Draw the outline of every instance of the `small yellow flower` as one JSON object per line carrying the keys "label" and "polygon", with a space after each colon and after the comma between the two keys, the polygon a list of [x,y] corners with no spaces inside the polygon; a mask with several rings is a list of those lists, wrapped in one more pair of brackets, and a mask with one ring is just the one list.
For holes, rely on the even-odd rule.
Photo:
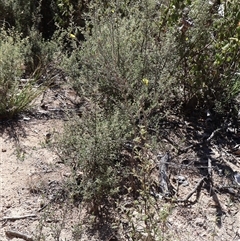
{"label": "small yellow flower", "polygon": [[73,34],[69,34],[69,37],[73,39],[75,39],[77,37]]}
{"label": "small yellow flower", "polygon": [[112,13],[116,12],[113,10],[115,9],[111,10]]}
{"label": "small yellow flower", "polygon": [[143,81],[142,82],[147,86],[148,86],[149,82],[149,80],[145,78],[141,80]]}

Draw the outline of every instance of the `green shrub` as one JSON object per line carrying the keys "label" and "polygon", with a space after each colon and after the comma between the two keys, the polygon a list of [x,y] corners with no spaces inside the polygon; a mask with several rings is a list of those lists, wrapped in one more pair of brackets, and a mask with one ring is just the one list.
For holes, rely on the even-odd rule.
{"label": "green shrub", "polygon": [[[149,132],[160,133],[159,121],[168,116],[169,112],[176,114],[184,114],[183,107],[191,113],[198,109],[200,115],[208,109],[219,113],[230,106],[239,92],[239,48],[238,5],[236,1],[226,6],[224,18],[220,16],[208,2],[197,1],[164,1],[161,5],[157,5],[155,1],[148,0],[142,1],[112,1],[107,2],[92,1],[85,19],[89,19],[84,30],[85,42],[79,42],[71,32],[66,33],[71,39],[74,51],[67,56],[63,57],[62,66],[71,78],[73,85],[77,92],[87,103],[91,103],[88,109],[82,110],[82,117],[65,130],[60,148],[63,159],[73,167],[73,176],[77,176],[78,170],[82,174],[78,185],[74,184],[74,190],[88,203],[92,202],[94,210],[98,210],[113,197],[120,198],[125,195],[136,201],[131,210],[127,208],[124,212],[132,214],[144,210],[140,215],[139,222],[145,222],[146,231],[150,232],[159,219],[163,221],[165,217],[154,220],[148,214],[148,210],[154,213],[154,217],[158,216],[158,209],[154,209],[158,202],[151,197],[150,191],[156,177],[152,173],[154,165],[150,154],[155,151],[155,142]],[[141,240],[143,232],[135,230],[136,220],[131,216],[133,239]],[[161,240],[161,234],[157,233],[154,238],[149,232],[150,240]],[[123,144],[130,142],[131,151]],[[185,27],[185,20],[191,22]]]}
{"label": "green shrub", "polygon": [[42,35],[39,31],[32,29],[29,33],[26,39],[28,43],[25,48],[24,52],[25,56],[26,72],[28,74],[36,73],[35,74],[41,75],[41,73],[44,73],[45,69],[49,66],[49,64],[55,61],[59,61],[57,59],[60,54],[62,50],[61,46],[59,46],[59,42],[60,42],[57,38],[52,40],[45,40],[42,36]]}
{"label": "green shrub", "polygon": [[[124,114],[123,120],[130,124],[131,140],[136,140],[139,136],[140,129],[142,128],[148,131],[150,127],[157,131],[159,121],[171,111],[175,111],[184,106],[192,111],[198,108],[215,108],[218,101],[225,107],[234,96],[230,94],[235,85],[235,94],[239,91],[236,87],[236,78],[232,81],[222,76],[222,68],[216,65],[217,44],[219,43],[216,32],[215,22],[220,21],[222,25],[226,24],[228,17],[222,18],[211,13],[211,5],[198,1],[184,1],[180,3],[176,1],[167,1],[161,5],[156,5],[155,1],[147,0],[142,2],[116,1],[106,2],[93,1],[89,6],[89,11],[85,19],[90,19],[85,28],[85,42],[79,43],[74,35],[67,34],[72,37],[72,45],[75,50],[63,60],[63,66],[73,80],[73,84],[79,95],[92,100],[103,112],[108,117],[114,116],[116,111]],[[232,56],[230,63],[226,65],[224,72],[230,70],[230,65],[236,62],[237,47],[227,54]],[[183,18],[190,18],[194,25],[183,31],[181,29]],[[191,106],[187,105],[194,97],[197,103]],[[233,75],[237,70],[237,66],[229,72]],[[140,138],[143,147],[147,141]],[[190,11],[184,10],[188,6]],[[89,127],[85,127],[86,133]],[[76,138],[80,138],[76,132]],[[224,99],[219,98],[224,95]]]}
{"label": "green shrub", "polygon": [[0,3],[0,10],[4,13],[0,18],[1,21],[6,21],[8,25],[7,27],[13,27],[26,36],[31,28],[33,27],[33,25],[37,23],[35,18],[35,21],[34,18],[34,14],[36,19],[38,11],[39,4],[38,1],[26,0],[19,0],[15,1],[11,0],[1,0]]}
{"label": "green shrub", "polygon": [[218,11],[218,7],[214,10],[212,6],[207,2],[196,1],[192,1],[187,16],[192,21],[193,25],[180,33],[177,38],[180,61],[176,69],[176,75],[178,79],[179,87],[182,85],[185,104],[195,103],[192,105],[184,106],[191,109],[197,108],[200,109],[212,109],[217,112],[221,112],[225,109],[229,109],[229,106],[239,92],[239,78],[236,74],[239,70],[239,44],[237,40],[239,37],[239,30],[237,27],[239,16],[239,8],[236,1],[224,4],[224,16],[219,15]]}
{"label": "green shrub", "polygon": [[[105,5],[97,4],[90,5],[92,10],[97,9],[86,18],[92,20],[87,24],[85,34],[86,41],[79,46],[67,60],[64,67],[74,81],[74,85],[79,95],[92,96],[93,90],[97,93],[95,99],[100,106],[106,111],[111,112],[112,108],[124,109],[131,120],[132,124],[141,119],[145,122],[144,125],[148,125],[147,121],[151,116],[152,112],[157,112],[161,118],[162,114],[157,110],[167,106],[172,100],[173,79],[170,74],[174,65],[177,64],[178,58],[172,36],[172,30],[167,34],[162,26],[161,8],[158,15],[156,13],[155,6],[151,0],[143,3],[115,3],[113,0],[107,9]],[[72,39],[73,44],[78,40]],[[160,41],[162,37],[164,40]]]}
{"label": "green shrub", "polygon": [[76,119],[68,125],[59,146],[59,150],[67,165],[72,166],[73,176],[76,179],[80,174],[81,181],[77,184],[73,182],[73,196],[84,199],[88,203],[93,202],[95,207],[100,209],[100,205],[119,192],[119,184],[124,174],[119,156],[122,148],[123,142],[130,135],[129,126],[120,113],[116,112],[115,115],[107,117],[100,111],[95,110],[97,112],[84,113],[81,119]]}
{"label": "green shrub", "polygon": [[[8,1],[0,0],[0,13],[2,13],[0,17],[0,24],[2,28],[11,30],[12,29],[21,34],[21,38],[24,39],[27,44],[25,44],[25,56],[26,74],[31,74],[35,72],[35,71],[39,72],[41,65],[41,68],[50,62],[55,51],[58,40],[59,39],[51,40],[51,36],[52,36],[55,30],[53,18],[49,20],[49,13],[51,13],[51,6],[47,6],[49,11],[46,10],[46,0],[36,1],[24,1],[20,0],[16,1]],[[48,27],[47,21],[50,22]]]}
{"label": "green shrub", "polygon": [[25,62],[26,53],[25,52],[29,44],[28,39],[21,38],[21,36],[18,32],[10,30],[8,32],[1,28],[0,39],[0,65],[1,69],[0,78],[0,118],[7,119],[12,118],[21,112],[27,109],[34,99],[43,91],[43,87],[36,85],[36,76],[32,76],[28,79],[22,79],[26,69]]}
{"label": "green shrub", "polygon": [[[70,75],[74,87],[78,93],[85,101],[88,108],[81,108],[81,117],[73,121],[65,129],[62,139],[58,145],[58,150],[66,164],[72,167],[72,176],[68,188],[74,199],[83,200],[88,207],[89,213],[106,216],[120,199],[118,209],[122,209],[124,218],[129,218],[129,230],[132,234],[132,239],[139,239],[145,231],[149,232],[149,238],[161,235],[161,230],[152,228],[163,219],[157,214],[158,210],[153,206],[158,202],[150,196],[150,190],[155,178],[150,175],[154,167],[154,163],[148,154],[153,150],[155,144],[148,132],[149,127],[157,127],[159,120],[167,114],[160,111],[171,102],[171,95],[174,82],[166,68],[177,62],[175,45],[171,34],[165,32],[159,15],[155,16],[155,6],[152,1],[139,4],[126,2],[118,3],[113,2],[109,3],[109,7],[100,3],[91,5],[91,9],[95,10],[87,18],[92,20],[87,23],[85,34],[86,41],[82,43],[77,40],[71,32],[66,33],[71,39],[74,50],[69,56],[63,56],[62,64],[65,71]],[[121,207],[121,201],[126,198],[139,204],[128,207]],[[116,221],[123,214],[117,213],[115,209],[112,218]],[[145,229],[135,231],[134,229],[143,221]],[[124,214],[131,215],[138,212],[137,220]],[[164,43],[158,40],[162,38],[166,39]],[[154,219],[145,220],[153,215]],[[157,21],[149,21],[153,17]]]}

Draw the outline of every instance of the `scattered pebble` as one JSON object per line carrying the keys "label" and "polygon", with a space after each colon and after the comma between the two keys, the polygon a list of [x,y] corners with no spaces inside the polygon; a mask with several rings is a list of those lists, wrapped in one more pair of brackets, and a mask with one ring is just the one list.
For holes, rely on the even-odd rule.
{"label": "scattered pebble", "polygon": [[178,176],[177,175],[176,180],[178,183],[179,184],[183,186],[184,186],[184,187],[189,185],[188,180],[187,182],[186,177],[182,176]]}
{"label": "scattered pebble", "polygon": [[196,218],[195,222],[195,226],[196,225],[200,227],[202,227],[204,225],[205,221],[205,219],[201,218]]}
{"label": "scattered pebble", "polygon": [[24,122],[25,121],[28,121],[32,118],[27,117],[23,117]]}

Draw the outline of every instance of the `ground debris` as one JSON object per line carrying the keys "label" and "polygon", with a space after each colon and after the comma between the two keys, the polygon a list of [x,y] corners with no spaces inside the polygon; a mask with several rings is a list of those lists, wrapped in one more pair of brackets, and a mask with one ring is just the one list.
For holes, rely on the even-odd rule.
{"label": "ground debris", "polygon": [[1,220],[0,218],[0,221],[13,221],[22,219],[31,218],[35,218],[38,216],[35,214],[28,214],[30,215],[17,216],[7,217],[7,216],[2,218]]}
{"label": "ground debris", "polygon": [[10,238],[17,238],[22,239],[27,241],[31,241],[35,240],[31,237],[25,234],[15,231],[11,230],[6,230],[8,231],[5,231],[6,236]]}

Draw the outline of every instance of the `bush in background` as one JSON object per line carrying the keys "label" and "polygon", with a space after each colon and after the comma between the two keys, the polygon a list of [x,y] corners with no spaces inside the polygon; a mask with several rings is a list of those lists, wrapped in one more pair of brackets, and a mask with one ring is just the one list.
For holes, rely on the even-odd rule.
{"label": "bush in background", "polygon": [[33,0],[33,1],[29,0],[23,1],[25,0],[19,0],[15,1],[11,0],[5,1],[7,0],[1,0],[0,3],[0,11],[3,13],[0,18],[2,22],[5,22],[7,27],[11,27],[9,28],[15,27],[16,30],[24,35],[24,37],[28,34],[29,30],[33,27],[33,25],[39,21],[38,9],[39,5],[41,2]]}
{"label": "bush in background", "polygon": [[[217,113],[223,113],[228,110],[231,104],[239,92],[239,68],[239,29],[238,23],[239,15],[239,8],[236,1],[225,3],[214,7],[207,2],[193,1],[191,5],[185,12],[182,18],[182,27],[181,32],[177,38],[177,48],[179,52],[180,60],[175,72],[178,79],[178,84],[182,89],[183,99],[185,108],[196,109],[212,110]],[[224,12],[220,12],[220,9],[224,9]]]}
{"label": "bush in background", "polygon": [[[29,38],[23,38],[20,33],[14,30],[6,30],[2,27],[0,35],[0,65],[1,69],[0,78],[0,119],[10,119],[17,116],[20,113],[28,109],[33,100],[39,95],[43,92],[49,82],[49,80],[46,81],[45,85],[37,85],[38,80],[42,77],[41,74],[44,69],[44,65],[38,65],[38,71],[33,71],[29,72],[27,69],[31,60],[27,54],[29,49],[31,49],[32,43]],[[48,57],[50,54],[48,52]],[[43,48],[40,50],[43,51]]]}

